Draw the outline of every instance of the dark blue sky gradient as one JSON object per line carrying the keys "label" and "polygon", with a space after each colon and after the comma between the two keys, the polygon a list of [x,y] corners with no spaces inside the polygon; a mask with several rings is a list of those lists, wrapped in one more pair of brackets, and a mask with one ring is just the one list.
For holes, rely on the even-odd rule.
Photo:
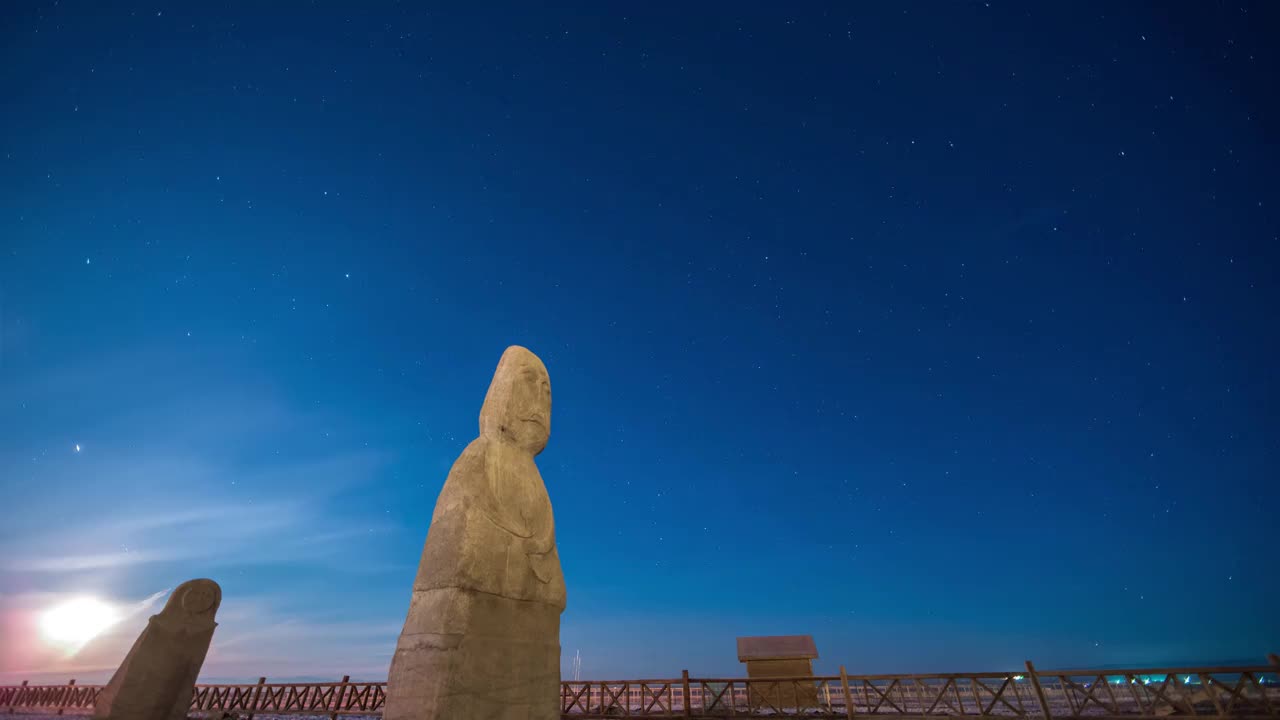
{"label": "dark blue sky gradient", "polygon": [[[227,597],[205,677],[385,675],[436,495],[452,462],[476,432],[480,402],[503,347],[523,343],[546,360],[555,395],[552,440],[539,462],[553,501],[569,597],[562,635],[566,669],[578,649],[588,678],[738,673],[735,635],[813,633],[826,671],[944,670],[1244,659],[1280,649],[1276,596],[1278,239],[1276,4],[942,3],[608,5],[527,3],[424,9],[413,3],[11,3],[2,10],[0,210],[0,482],[5,500],[0,596],[13,634],[47,601],[85,592],[130,605],[198,575],[218,579]],[[30,647],[8,651],[0,675],[70,672]],[[119,658],[105,645],[76,668],[110,668]]]}

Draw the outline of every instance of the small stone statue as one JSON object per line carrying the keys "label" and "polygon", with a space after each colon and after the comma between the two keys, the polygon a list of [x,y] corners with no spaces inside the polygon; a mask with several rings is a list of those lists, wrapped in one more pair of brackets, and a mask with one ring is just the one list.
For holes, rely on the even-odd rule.
{"label": "small stone statue", "polygon": [[513,346],[504,351],[480,412],[480,437],[470,443],[454,464],[437,500],[413,590],[410,609],[391,664],[383,718],[389,720],[557,720],[561,717],[559,624],[567,599],[558,555],[550,500],[534,460],[547,444],[550,429],[551,403],[549,376],[541,360],[524,347]]}
{"label": "small stone statue", "polygon": [[98,696],[93,713],[94,720],[185,720],[190,707],[194,686],[208,651],[216,624],[214,617],[221,601],[221,590],[217,583],[208,579],[194,579],[179,585],[171,594],[162,611],[152,617],[107,685]]}

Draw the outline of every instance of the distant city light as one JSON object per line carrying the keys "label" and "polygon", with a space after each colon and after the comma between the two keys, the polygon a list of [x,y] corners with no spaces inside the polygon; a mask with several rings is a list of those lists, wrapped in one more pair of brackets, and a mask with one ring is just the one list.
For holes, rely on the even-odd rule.
{"label": "distant city light", "polygon": [[1021,681],[1025,678],[1024,677],[1023,675],[1015,675],[1013,678],[1014,681]]}

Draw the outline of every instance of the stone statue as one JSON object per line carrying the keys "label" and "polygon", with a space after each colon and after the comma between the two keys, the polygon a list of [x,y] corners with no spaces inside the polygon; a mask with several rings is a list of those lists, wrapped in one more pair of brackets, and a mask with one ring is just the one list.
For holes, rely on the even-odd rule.
{"label": "stone statue", "polygon": [[480,412],[480,434],[455,461],[437,501],[413,589],[409,612],[390,667],[383,720],[558,720],[560,716],[560,616],[566,605],[566,591],[557,551],[550,500],[534,460],[547,444],[550,429],[551,403],[549,376],[541,360],[524,347],[512,346],[503,353]]}
{"label": "stone statue", "polygon": [[194,579],[179,585],[170,595],[163,610],[152,618],[95,702],[93,720],[186,720],[190,707],[194,686],[209,648],[216,624],[214,617],[221,601],[221,589],[217,583],[208,579]]}

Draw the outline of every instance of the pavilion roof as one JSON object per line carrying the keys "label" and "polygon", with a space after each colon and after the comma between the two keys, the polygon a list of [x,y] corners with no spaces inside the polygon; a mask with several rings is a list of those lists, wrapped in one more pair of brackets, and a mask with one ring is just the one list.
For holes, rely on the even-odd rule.
{"label": "pavilion roof", "polygon": [[812,635],[791,635],[789,636],[773,636],[737,637],[737,646],[739,661],[744,662],[752,660],[804,659],[813,659],[819,657]]}

